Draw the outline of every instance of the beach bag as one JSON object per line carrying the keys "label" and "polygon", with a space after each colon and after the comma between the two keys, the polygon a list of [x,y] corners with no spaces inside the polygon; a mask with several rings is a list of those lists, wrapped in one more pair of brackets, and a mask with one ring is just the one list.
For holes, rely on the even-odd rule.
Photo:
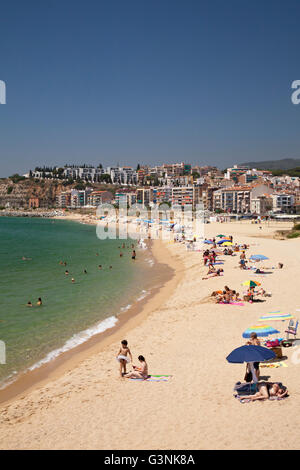
{"label": "beach bag", "polygon": [[235,392],[240,395],[248,395],[255,394],[257,391],[257,386],[256,384],[252,384],[246,383],[248,384],[237,382],[234,387],[234,392]]}
{"label": "beach bag", "polygon": [[248,383],[252,382],[252,372],[248,370],[247,370],[245,374],[244,380],[246,380],[244,381]]}
{"label": "beach bag", "polygon": [[266,346],[270,348],[279,346],[280,344],[278,340],[278,339],[271,341],[267,341],[266,344]]}

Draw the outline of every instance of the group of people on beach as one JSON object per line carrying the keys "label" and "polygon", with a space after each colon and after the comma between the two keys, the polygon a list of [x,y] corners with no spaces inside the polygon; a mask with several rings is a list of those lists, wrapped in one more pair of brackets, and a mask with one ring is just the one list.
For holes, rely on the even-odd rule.
{"label": "group of people on beach", "polygon": [[[255,375],[256,389],[256,393],[249,395],[245,395],[241,396],[237,395],[238,398],[242,398],[244,402],[245,401],[252,401],[263,400],[271,398],[283,398],[287,396],[288,392],[287,388],[282,386],[277,382],[267,382],[265,381],[259,382],[260,374],[260,362],[255,362],[251,363],[247,363],[246,366],[245,380],[249,382],[253,379],[253,375]],[[245,344],[256,346],[261,346],[261,343],[257,336],[256,332],[251,332],[249,341]]]}
{"label": "group of people on beach", "polygon": [[217,255],[215,251],[213,250],[206,249],[203,254],[203,258],[204,266],[208,266],[208,271],[206,276],[202,278],[203,280],[208,279],[212,277],[220,276],[223,275],[224,270],[221,268],[216,269],[214,265],[216,264]]}
{"label": "group of people on beach", "polygon": [[[260,362],[246,363],[246,371],[244,380],[247,382],[254,380],[255,384],[252,395],[236,395],[242,402],[272,399],[280,399],[286,397],[288,393],[287,388],[276,382],[269,382],[263,381],[259,382],[260,376]],[[255,287],[250,284],[246,292],[241,295],[235,290],[230,288],[226,285],[223,290],[212,291],[211,296],[216,303],[223,303],[227,304],[234,303],[241,301],[254,302],[256,296],[266,296],[270,295],[262,288],[255,290]],[[222,275],[224,269],[216,269],[215,267],[217,256],[215,249],[217,248],[215,239],[212,239],[213,245],[212,250],[207,249],[203,252],[204,266],[208,266],[208,271],[207,276],[201,279],[209,279],[209,278]],[[229,255],[240,253],[239,260],[239,265],[240,269],[253,269],[256,274],[264,273],[261,269],[255,267],[251,268],[247,268],[247,262],[246,251],[250,246],[246,244],[240,246],[236,244],[230,248],[226,248],[217,254]],[[261,344],[255,332],[251,332],[250,339],[247,343],[249,345],[260,346]],[[283,264],[278,262],[278,268],[282,270]],[[238,382],[242,388],[244,385]]]}
{"label": "group of people on beach", "polygon": [[228,303],[232,302],[241,301],[240,294],[234,290],[229,288],[228,286],[224,286],[224,290],[213,291],[211,295],[215,300],[216,303]]}
{"label": "group of people on beach", "polygon": [[140,362],[140,366],[132,365],[133,370],[127,374],[126,368],[127,364],[133,361],[132,354],[128,346],[128,340],[121,340],[121,346],[117,355],[116,358],[120,365],[120,376],[122,377],[134,379],[141,379],[145,380],[149,377],[148,370],[148,366],[144,356],[139,354],[138,358],[139,362]]}

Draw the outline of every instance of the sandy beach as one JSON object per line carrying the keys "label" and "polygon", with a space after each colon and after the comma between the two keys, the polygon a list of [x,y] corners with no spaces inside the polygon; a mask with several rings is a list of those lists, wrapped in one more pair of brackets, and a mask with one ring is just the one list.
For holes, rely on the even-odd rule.
{"label": "sandy beach", "polygon": [[[143,307],[142,311],[124,324],[106,339],[53,371],[40,383],[9,401],[2,403],[0,410],[0,449],[279,449],[299,449],[300,422],[297,417],[300,407],[300,366],[295,359],[298,348],[284,348],[286,367],[261,369],[261,375],[268,377],[270,381],[282,381],[288,388],[291,397],[284,400],[240,404],[233,396],[233,385],[244,377],[245,365],[228,364],[225,358],[235,348],[245,343],[241,333],[256,322],[261,315],[277,310],[297,314],[300,304],[297,300],[300,253],[298,240],[276,240],[271,237],[280,224],[266,225],[260,230],[258,225],[248,223],[212,224],[205,226],[205,236],[210,237],[222,233],[233,235],[235,242],[251,244],[246,256],[260,252],[270,258],[262,264],[268,268],[276,267],[270,275],[255,277],[272,296],[261,303],[237,305],[217,305],[207,301],[210,293],[227,285],[242,292],[241,283],[250,278],[248,273],[237,268],[239,257],[224,257],[224,277],[202,280],[208,269],[203,266],[202,253],[187,251],[185,245],[168,241],[153,241],[153,254],[159,262],[168,264],[174,271],[174,275]],[[138,355],[143,354],[147,359],[150,373],[172,375],[166,381],[144,382],[121,379],[118,375],[118,365],[115,358],[121,341],[124,337],[128,340],[136,365]],[[282,270],[277,269],[278,261],[285,265]],[[283,332],[285,323],[275,324]],[[288,228],[287,223],[279,226]]]}

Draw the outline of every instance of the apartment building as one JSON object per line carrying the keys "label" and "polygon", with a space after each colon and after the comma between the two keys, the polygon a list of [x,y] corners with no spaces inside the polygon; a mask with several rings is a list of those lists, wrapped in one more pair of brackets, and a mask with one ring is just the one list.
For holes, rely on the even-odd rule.
{"label": "apartment building", "polygon": [[100,181],[100,177],[104,174],[104,169],[100,167],[95,167],[87,165],[85,166],[78,166],[74,165],[72,166],[68,166],[64,168],[64,175],[65,179],[71,179],[75,180],[77,179],[81,179],[85,181],[96,182]]}
{"label": "apartment building", "polygon": [[138,180],[138,174],[132,167],[126,166],[122,167],[109,167],[106,169],[106,173],[110,175],[113,184],[128,185],[132,185],[137,184]]}
{"label": "apartment building", "polygon": [[272,194],[273,206],[273,211],[276,212],[288,212],[293,209],[293,208],[295,204],[295,197],[293,194],[283,193],[280,193],[276,194]]}
{"label": "apartment building", "polygon": [[183,206],[189,205],[195,208],[198,203],[201,202],[201,191],[200,187],[192,186],[187,186],[185,187],[173,187],[172,190],[172,205],[176,205]]}
{"label": "apartment building", "polygon": [[113,194],[109,191],[93,191],[87,195],[87,205],[97,207],[102,204],[109,203],[111,203],[113,198]]}
{"label": "apartment building", "polygon": [[136,191],[136,202],[144,206],[150,206],[151,203],[153,203],[153,188],[138,188]]}
{"label": "apartment building", "polygon": [[119,206],[128,206],[130,207],[136,203],[136,193],[134,192],[123,192],[118,191],[115,195],[115,203]]}
{"label": "apartment building", "polygon": [[62,191],[61,193],[56,196],[56,206],[62,208],[66,208],[71,207],[71,191]]}

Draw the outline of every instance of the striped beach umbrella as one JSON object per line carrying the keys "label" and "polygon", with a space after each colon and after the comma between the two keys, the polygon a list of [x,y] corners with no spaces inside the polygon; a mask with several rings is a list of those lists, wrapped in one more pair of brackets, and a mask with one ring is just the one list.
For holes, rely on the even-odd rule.
{"label": "striped beach umbrella", "polygon": [[289,320],[294,318],[294,316],[288,313],[286,313],[279,311],[275,311],[277,312],[269,312],[268,314],[264,315],[259,318],[259,321],[265,321],[263,322],[270,321],[282,321]]}
{"label": "striped beach umbrella", "polygon": [[252,261],[257,261],[268,260],[269,258],[263,255],[258,254],[256,255],[252,255],[249,259]]}
{"label": "striped beach umbrella", "polygon": [[233,244],[234,243],[230,242],[227,241],[223,243],[222,246],[232,246]]}
{"label": "striped beach umbrella", "polygon": [[257,334],[257,336],[262,337],[268,336],[272,334],[276,334],[280,333],[279,331],[271,326],[267,325],[257,325],[253,326],[250,326],[252,327],[246,329],[242,335],[245,338],[250,338],[252,332]]}

